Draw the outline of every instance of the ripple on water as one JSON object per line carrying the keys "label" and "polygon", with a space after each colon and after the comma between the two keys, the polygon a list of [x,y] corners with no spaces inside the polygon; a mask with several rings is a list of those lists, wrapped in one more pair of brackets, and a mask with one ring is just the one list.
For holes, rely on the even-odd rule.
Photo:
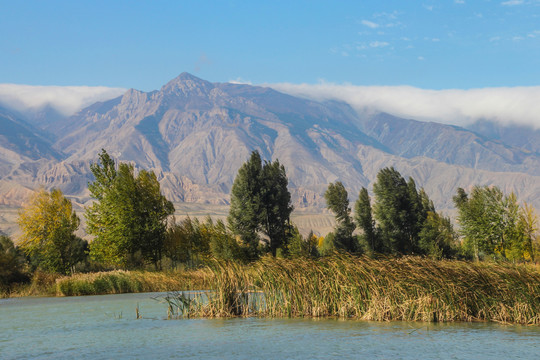
{"label": "ripple on water", "polygon": [[[540,327],[508,326],[480,323],[436,324],[396,322],[371,322],[331,319],[259,319],[255,318],[166,320],[167,306],[152,299],[156,294],[124,294],[113,295],[61,298],[0,299],[0,352],[2,359],[34,358],[77,359],[121,358],[246,359],[264,358],[269,359],[326,359],[330,358],[351,359],[363,358],[378,359],[411,359],[426,358],[449,359],[537,359],[540,346]],[[137,305],[143,319],[134,318]]]}

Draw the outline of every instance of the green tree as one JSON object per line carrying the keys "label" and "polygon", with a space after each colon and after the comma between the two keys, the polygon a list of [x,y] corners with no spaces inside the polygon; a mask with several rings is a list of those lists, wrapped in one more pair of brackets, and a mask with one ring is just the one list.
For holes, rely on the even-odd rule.
{"label": "green tree", "polygon": [[136,195],[135,212],[136,220],[134,225],[136,226],[136,233],[134,239],[136,250],[140,250],[144,259],[154,264],[157,269],[159,260],[161,260],[167,225],[167,218],[174,213],[174,205],[161,194],[160,185],[154,172],[141,170],[136,179]]}
{"label": "green tree", "polygon": [[291,227],[290,224],[290,215],[293,209],[291,202],[291,195],[287,188],[288,182],[284,166],[280,164],[277,159],[273,162],[265,162],[262,170],[261,193],[262,204],[261,221],[262,232],[266,235],[272,255],[276,256],[277,249],[286,247],[290,234]]}
{"label": "green tree", "polygon": [[20,247],[33,261],[36,265],[45,270],[66,274],[70,272],[73,265],[81,259],[74,257],[74,243],[81,241],[74,234],[79,225],[80,221],[72,207],[71,201],[66,198],[60,190],[54,188],[51,192],[41,189],[30,199],[29,203],[20,210],[19,214],[18,223],[22,233]]}
{"label": "green tree", "polygon": [[327,208],[334,213],[336,220],[336,226],[334,230],[334,244],[337,249],[341,249],[350,252],[354,252],[358,251],[358,244],[357,239],[352,235],[355,229],[355,225],[350,215],[351,211],[349,205],[348,194],[345,188],[341,182],[337,181],[336,183],[330,183],[324,195],[327,204]]}
{"label": "green tree", "polygon": [[142,169],[135,178],[133,165],[120,163],[117,169],[114,160],[104,151],[99,156],[99,162],[91,165],[91,170],[96,180],[88,185],[92,195],[96,200],[86,211],[88,233],[95,236],[90,247],[90,254],[94,260],[113,266],[133,267],[140,264],[138,260],[153,263],[156,268],[162,255],[166,231],[167,219],[174,211],[173,205],[160,193],[160,186],[154,173]]}
{"label": "green tree", "polygon": [[475,259],[488,255],[498,256],[515,260],[523,259],[527,246],[526,236],[520,223],[520,208],[515,194],[506,195],[497,187],[475,186],[469,196],[463,189],[459,188],[453,199],[458,211],[458,221],[460,225],[460,231],[464,238],[464,248],[470,252]]}
{"label": "green tree", "polygon": [[248,249],[248,256],[253,259],[257,257],[259,252],[258,248],[260,240],[259,233],[261,227],[262,201],[261,197],[262,181],[262,161],[260,155],[257,151],[253,151],[248,161],[241,166],[231,188],[231,197],[228,221],[230,227],[234,234],[239,235],[243,243]]}
{"label": "green tree", "polygon": [[519,226],[523,234],[523,238],[524,258],[530,260],[535,261],[536,255],[540,249],[540,237],[538,233],[539,227],[538,218],[534,209],[530,204],[524,203],[520,210],[520,215]]}
{"label": "green tree", "polygon": [[292,230],[291,240],[288,246],[288,253],[290,257],[295,258],[315,258],[319,256],[318,246],[318,238],[311,231],[305,239],[301,234],[296,226]]}
{"label": "green tree", "polygon": [[366,188],[363,187],[360,192],[358,199],[355,204],[355,218],[357,226],[363,231],[363,241],[368,247],[371,252],[383,252],[383,245],[380,241],[380,237],[378,235],[378,230],[372,215],[371,199]]}
{"label": "green tree", "polygon": [[412,254],[417,248],[418,233],[417,196],[416,189],[412,190],[413,182],[407,183],[398,171],[392,167],[380,170],[373,188],[376,198],[373,210],[376,220],[379,225],[386,252],[405,254]]}
{"label": "green tree", "polygon": [[187,264],[188,266],[193,267],[200,264],[204,259],[210,255],[210,244],[211,234],[213,230],[213,224],[209,218],[206,224],[201,223],[197,218],[191,219],[189,216],[180,222],[175,222],[167,231],[164,248],[164,253],[172,260],[174,265],[178,262]]}
{"label": "green tree", "polygon": [[209,237],[209,246],[211,255],[217,259],[226,260],[234,260],[245,261],[247,258],[245,248],[240,246],[233,235],[228,231],[226,226],[222,220],[218,220],[215,224],[209,217],[205,223],[206,231]]}
{"label": "green tree", "polygon": [[[286,247],[290,231],[290,223],[289,219],[293,208],[290,202],[290,194],[287,188],[288,181],[284,167],[278,161],[262,163],[260,155],[257,151],[253,151],[248,161],[241,166],[235,179],[231,191],[231,204],[228,219],[229,225],[234,234],[239,235],[247,249],[250,258],[256,258],[260,251],[259,246],[261,241],[266,242],[271,253],[275,256],[278,249]],[[260,237],[261,232],[266,238]]]}
{"label": "green tree", "polygon": [[24,259],[21,255],[11,239],[5,235],[0,235],[0,290],[8,289],[14,283],[25,282],[29,280],[28,276],[24,273]]}
{"label": "green tree", "polygon": [[442,216],[434,211],[429,211],[419,234],[419,247],[422,253],[436,259],[456,257],[457,252],[457,243],[458,239],[451,222],[450,218]]}

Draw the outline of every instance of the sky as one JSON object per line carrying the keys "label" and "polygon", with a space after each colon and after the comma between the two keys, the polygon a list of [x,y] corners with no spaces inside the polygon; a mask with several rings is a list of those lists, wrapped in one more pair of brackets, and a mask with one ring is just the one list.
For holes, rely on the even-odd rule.
{"label": "sky", "polygon": [[[256,84],[279,84],[283,90],[298,91],[298,86],[312,86],[312,90],[328,84],[317,96],[339,89],[378,89],[382,97],[390,94],[423,94],[433,90],[443,100],[451,94],[488,89],[486,97],[496,88],[511,92],[511,98],[526,96],[525,104],[532,103],[540,85],[540,0],[438,0],[290,1],[203,1],[135,1],[96,0],[90,1],[26,1],[0,0],[0,83],[5,93],[12,91],[4,84],[100,87],[149,91],[157,89],[184,71],[213,82],[235,81]],[[489,101],[482,101],[488,106],[498,100],[496,96]],[[461,101],[459,97],[451,97],[455,103]]]}

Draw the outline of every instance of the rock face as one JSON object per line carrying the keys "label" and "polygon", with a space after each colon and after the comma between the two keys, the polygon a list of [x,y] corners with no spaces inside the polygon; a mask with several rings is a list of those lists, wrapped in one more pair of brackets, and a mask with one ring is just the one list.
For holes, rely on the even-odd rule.
{"label": "rock face", "polygon": [[[353,201],[362,185],[370,189],[379,169],[393,165],[405,176],[413,176],[440,208],[452,208],[451,198],[458,186],[468,188],[475,184],[499,186],[506,191],[515,191],[519,198],[540,206],[540,155],[531,148],[505,144],[501,138],[492,139],[488,135],[457,127],[397,118],[387,114],[359,115],[344,103],[332,102],[320,103],[283,94],[269,88],[226,83],[210,83],[184,72],[157,91],[147,93],[131,89],[120,97],[93,105],[68,118],[51,121],[40,120],[41,129],[53,134],[53,145],[39,139],[15,142],[11,133],[0,137],[0,202],[15,203],[17,194],[25,193],[15,188],[58,187],[83,205],[90,199],[86,185],[91,179],[89,167],[103,147],[116,159],[134,163],[136,167],[153,170],[160,180],[164,194],[173,201],[215,204],[228,204],[230,189],[238,169],[255,148],[266,159],[278,159],[286,167],[295,208],[324,207],[323,194],[329,183],[339,180],[345,184]],[[21,132],[13,118],[0,118],[8,131]]]}

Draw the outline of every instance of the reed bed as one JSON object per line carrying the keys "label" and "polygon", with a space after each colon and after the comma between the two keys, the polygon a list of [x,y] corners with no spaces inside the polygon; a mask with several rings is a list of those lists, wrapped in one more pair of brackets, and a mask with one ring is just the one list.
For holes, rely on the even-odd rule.
{"label": "reed bed", "polygon": [[56,280],[56,296],[65,296],[94,295],[145,292],[160,292],[199,289],[203,289],[209,287],[209,280],[213,275],[209,269],[200,269],[181,272],[166,273],[162,272],[136,271],[127,271],[119,270],[104,272],[77,274],[70,276],[60,278]]}
{"label": "reed bed", "polygon": [[374,259],[337,254],[318,260],[292,260],[265,258],[249,267],[231,263],[215,262],[209,268],[213,275],[209,277],[209,285],[213,291],[202,297],[190,298],[188,307],[182,307],[183,313],[176,316],[203,317],[257,316],[270,317],[335,317],[385,321],[394,320],[440,322],[461,321],[489,321],[540,325],[540,273],[533,267],[491,263],[474,263],[458,261],[437,261],[416,257]]}

